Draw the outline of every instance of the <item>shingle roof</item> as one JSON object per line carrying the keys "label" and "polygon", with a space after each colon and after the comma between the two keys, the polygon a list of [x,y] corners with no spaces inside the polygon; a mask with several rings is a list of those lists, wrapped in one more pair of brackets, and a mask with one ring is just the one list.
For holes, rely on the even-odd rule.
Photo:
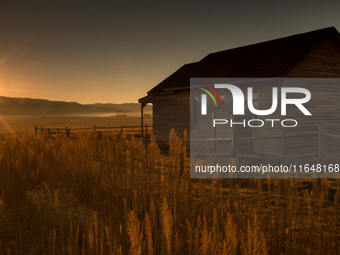
{"label": "shingle roof", "polygon": [[191,69],[198,63],[189,63],[191,64],[186,64],[180,68],[175,72],[168,77],[155,87],[148,92],[148,94],[160,93],[160,92],[164,91],[167,87],[171,87],[172,84],[176,84],[178,78],[186,77],[189,72],[190,74]]}
{"label": "shingle roof", "polygon": [[172,91],[181,88],[188,88],[190,83],[190,78],[209,77],[273,77],[283,77],[298,63],[312,51],[323,41],[332,34],[340,35],[334,27],[331,27],[277,39],[242,47],[231,49],[209,54],[199,62],[184,65],[179,69],[148,92],[148,96]]}

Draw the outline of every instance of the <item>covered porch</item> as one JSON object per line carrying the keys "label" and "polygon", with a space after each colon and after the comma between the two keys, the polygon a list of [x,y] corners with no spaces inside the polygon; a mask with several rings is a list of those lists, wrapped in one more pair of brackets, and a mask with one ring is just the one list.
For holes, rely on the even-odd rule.
{"label": "covered porch", "polygon": [[144,110],[145,106],[149,103],[152,103],[152,96],[149,96],[149,95],[139,99],[138,101],[141,105],[141,137],[145,137],[143,136],[148,133],[148,127],[146,124],[144,128]]}

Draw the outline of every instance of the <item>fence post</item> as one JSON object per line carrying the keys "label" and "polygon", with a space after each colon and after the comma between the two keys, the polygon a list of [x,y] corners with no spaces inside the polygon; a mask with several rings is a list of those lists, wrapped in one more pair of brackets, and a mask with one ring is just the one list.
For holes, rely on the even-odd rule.
{"label": "fence post", "polygon": [[236,158],[237,150],[237,133],[235,129],[233,128],[232,132],[232,136],[231,151],[231,158]]}
{"label": "fence post", "polygon": [[50,129],[49,127],[48,130],[48,132],[49,138],[51,134]]}
{"label": "fence post", "polygon": [[146,132],[145,132],[147,136],[148,134],[148,125],[146,123]]}
{"label": "fence post", "polygon": [[145,148],[147,151],[148,147],[149,140],[149,136],[147,133],[144,137]]}
{"label": "fence post", "polygon": [[67,127],[65,127],[65,132],[67,137],[69,137],[69,135]]}
{"label": "fence post", "polygon": [[146,105],[148,103],[141,103],[141,138],[145,137],[144,136],[143,129],[143,117],[144,119],[143,109]]}
{"label": "fence post", "polygon": [[326,129],[324,124],[320,124],[319,126],[318,124],[318,163],[321,164],[323,163],[325,151],[325,133]]}
{"label": "fence post", "polygon": [[[323,164],[325,151],[325,138],[326,128],[325,124],[321,124],[319,125],[318,126],[318,162],[319,164]],[[320,174],[318,174],[317,183],[318,186],[321,187],[321,183]]]}
{"label": "fence post", "polygon": [[38,130],[37,126],[35,126],[35,135],[37,135],[37,130]]}

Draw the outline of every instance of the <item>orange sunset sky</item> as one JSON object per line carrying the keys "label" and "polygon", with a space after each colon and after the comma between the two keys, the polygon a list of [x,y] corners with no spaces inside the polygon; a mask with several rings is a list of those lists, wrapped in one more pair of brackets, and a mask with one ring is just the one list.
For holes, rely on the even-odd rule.
{"label": "orange sunset sky", "polygon": [[335,26],[339,31],[340,25],[340,1],[221,1],[214,0],[205,2],[195,1],[114,1],[108,2],[74,1],[3,1],[0,5],[0,96],[26,97],[65,101],[75,101],[81,103],[120,103],[135,102],[149,90],[184,64],[200,60],[209,53],[331,26]]}

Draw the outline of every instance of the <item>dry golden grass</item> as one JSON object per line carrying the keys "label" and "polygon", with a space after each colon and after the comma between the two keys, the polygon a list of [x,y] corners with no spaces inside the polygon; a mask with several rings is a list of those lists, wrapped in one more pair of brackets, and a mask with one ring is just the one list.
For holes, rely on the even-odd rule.
{"label": "dry golden grass", "polygon": [[[152,138],[147,150],[140,140],[127,140],[124,134],[119,138],[107,136],[97,137],[96,133],[81,133],[77,139],[68,139],[62,135],[52,139],[27,133],[0,136],[0,254],[205,254],[338,254],[340,246],[339,218],[340,214],[340,194],[329,189],[324,184],[320,189],[314,180],[282,179],[263,180],[252,179],[240,182],[233,179],[220,180],[190,179],[188,169],[188,158],[181,159],[181,152],[185,151],[185,135],[181,140],[172,132],[169,143],[170,147],[170,156],[163,156]],[[181,160],[187,167],[180,173]],[[331,181],[323,179],[323,184]]]}

